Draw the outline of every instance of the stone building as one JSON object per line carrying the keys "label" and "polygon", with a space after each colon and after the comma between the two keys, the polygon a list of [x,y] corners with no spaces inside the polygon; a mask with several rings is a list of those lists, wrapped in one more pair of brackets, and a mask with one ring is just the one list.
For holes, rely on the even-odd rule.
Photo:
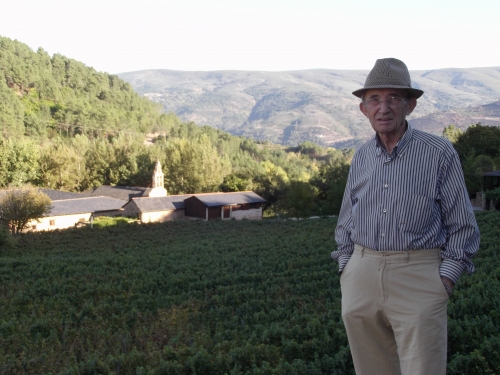
{"label": "stone building", "polygon": [[103,186],[91,189],[82,193],[73,193],[47,189],[38,189],[52,199],[52,207],[50,212],[47,216],[29,224],[29,230],[36,231],[62,229],[76,226],[83,223],[88,223],[94,218],[100,216],[112,216],[137,217],[142,223],[159,222],[175,220],[247,219],[258,220],[262,218],[264,199],[252,191],[222,193],[224,192],[176,195],[168,195],[164,185],[164,175],[158,160],[153,173],[151,187]]}
{"label": "stone building", "polygon": [[243,192],[222,193],[202,194],[195,194],[185,200],[185,215],[188,217],[193,217],[206,220],[215,219],[249,219],[258,220],[262,218],[262,211],[265,200],[253,192],[249,191]]}

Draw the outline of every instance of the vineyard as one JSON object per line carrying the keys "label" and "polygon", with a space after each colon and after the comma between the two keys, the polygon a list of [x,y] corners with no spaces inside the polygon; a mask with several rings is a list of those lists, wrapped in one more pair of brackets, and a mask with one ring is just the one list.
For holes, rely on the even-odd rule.
{"label": "vineyard", "polygon": [[[354,374],[346,337],[340,314],[340,294],[337,267],[329,257],[334,245],[335,218],[293,221],[254,221],[172,222],[146,225],[132,224],[44,233],[27,233],[19,236],[14,247],[0,250],[0,374],[84,375],[99,374],[169,375],[174,374],[315,374]],[[475,262],[478,272],[462,278],[449,304],[449,343],[448,374],[498,374],[500,368],[500,213],[486,212],[477,215],[481,233],[481,248]]]}

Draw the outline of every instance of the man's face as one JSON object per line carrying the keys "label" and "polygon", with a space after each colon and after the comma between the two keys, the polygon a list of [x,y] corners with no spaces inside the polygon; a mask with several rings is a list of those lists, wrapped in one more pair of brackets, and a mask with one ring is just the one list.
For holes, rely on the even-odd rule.
{"label": "man's face", "polygon": [[405,130],[405,117],[413,111],[417,103],[415,98],[406,99],[402,100],[398,103],[391,103],[389,98],[393,97],[404,98],[404,94],[401,90],[393,89],[374,89],[365,91],[364,100],[360,105],[360,109],[369,120],[373,129],[380,135],[390,137],[402,137]]}

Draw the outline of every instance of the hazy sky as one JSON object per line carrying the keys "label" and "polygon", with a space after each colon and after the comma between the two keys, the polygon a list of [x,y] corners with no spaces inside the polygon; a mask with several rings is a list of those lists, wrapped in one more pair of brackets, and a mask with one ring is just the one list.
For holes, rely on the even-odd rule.
{"label": "hazy sky", "polygon": [[106,0],[0,0],[0,35],[23,42],[35,50],[42,46],[49,54],[60,53],[101,71],[116,73],[146,69],[203,70],[248,70],[271,71],[325,68],[330,69],[370,69],[378,57],[396,57],[406,62],[410,70],[452,67],[471,67],[500,66],[500,1],[494,0],[368,0],[133,0],[110,1]]}

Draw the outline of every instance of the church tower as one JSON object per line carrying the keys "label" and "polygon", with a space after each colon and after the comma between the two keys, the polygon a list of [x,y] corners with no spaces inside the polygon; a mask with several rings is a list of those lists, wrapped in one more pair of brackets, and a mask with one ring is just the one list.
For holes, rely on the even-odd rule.
{"label": "church tower", "polygon": [[165,197],[167,196],[167,192],[165,188],[164,187],[164,175],[162,171],[161,165],[159,159],[156,164],[154,172],[152,178],[152,188],[149,192],[148,196],[151,197]]}

